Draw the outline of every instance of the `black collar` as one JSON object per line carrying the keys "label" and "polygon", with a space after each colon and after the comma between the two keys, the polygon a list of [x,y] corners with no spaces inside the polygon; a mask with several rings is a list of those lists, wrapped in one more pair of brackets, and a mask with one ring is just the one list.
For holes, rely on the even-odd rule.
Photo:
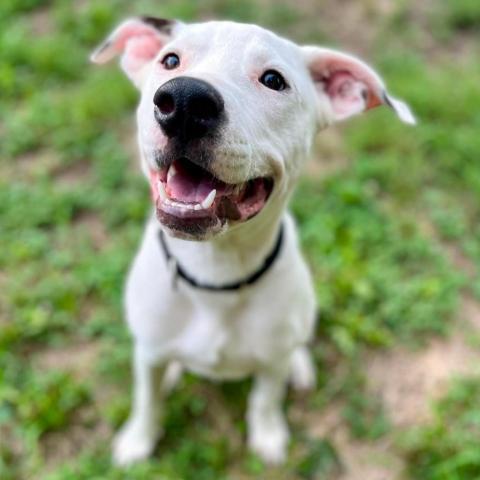
{"label": "black collar", "polygon": [[173,264],[173,276],[174,280],[179,277],[184,280],[193,287],[200,289],[219,292],[224,291],[234,291],[253,284],[267,272],[277,258],[281,248],[283,241],[284,234],[283,230],[283,226],[281,226],[275,245],[260,267],[253,273],[247,277],[239,281],[221,285],[217,285],[199,282],[195,278],[191,277],[173,256],[169,250],[164,237],[163,231],[159,229],[159,238],[162,249],[168,264]]}

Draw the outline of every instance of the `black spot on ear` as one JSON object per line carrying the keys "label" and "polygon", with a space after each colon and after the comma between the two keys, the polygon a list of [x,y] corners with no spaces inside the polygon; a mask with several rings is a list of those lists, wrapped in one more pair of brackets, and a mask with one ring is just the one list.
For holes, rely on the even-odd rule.
{"label": "black spot on ear", "polygon": [[98,49],[95,53],[97,55],[98,55],[108,48],[112,43],[110,40],[106,40]]}
{"label": "black spot on ear", "polygon": [[174,21],[167,19],[160,18],[151,16],[141,16],[140,19],[145,23],[152,26],[158,30],[166,33],[170,35]]}
{"label": "black spot on ear", "polygon": [[382,91],[382,99],[385,104],[390,107],[394,109],[395,111],[395,108],[391,101],[390,100],[386,92],[387,91]]}

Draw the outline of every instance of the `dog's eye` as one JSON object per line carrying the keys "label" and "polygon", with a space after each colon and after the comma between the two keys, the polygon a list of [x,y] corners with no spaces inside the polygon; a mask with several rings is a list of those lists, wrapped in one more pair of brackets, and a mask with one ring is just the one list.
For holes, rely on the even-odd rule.
{"label": "dog's eye", "polygon": [[269,88],[273,90],[280,91],[287,89],[287,84],[285,80],[282,75],[278,72],[274,70],[268,70],[260,77],[259,81],[264,85]]}
{"label": "dog's eye", "polygon": [[165,56],[161,62],[166,70],[172,70],[176,68],[180,65],[180,60],[178,56],[178,55],[171,53]]}

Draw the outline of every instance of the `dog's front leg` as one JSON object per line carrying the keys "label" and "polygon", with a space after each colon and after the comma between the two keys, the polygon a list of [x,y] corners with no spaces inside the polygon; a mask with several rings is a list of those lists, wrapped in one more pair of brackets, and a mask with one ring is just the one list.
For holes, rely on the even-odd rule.
{"label": "dog's front leg", "polygon": [[165,371],[165,363],[156,361],[149,354],[149,349],[137,343],[134,350],[133,364],[134,382],[134,394],[132,410],[129,418],[115,438],[113,448],[113,461],[118,465],[124,466],[144,459],[151,455],[162,432],[161,420],[163,407],[163,397],[166,390],[162,382]]}
{"label": "dog's front leg", "polygon": [[288,427],[283,412],[283,404],[289,373],[289,367],[286,363],[280,367],[276,365],[275,369],[264,370],[255,376],[253,389],[249,396],[247,417],[248,429],[248,441],[250,449],[256,453],[266,462],[272,464],[279,464],[285,461],[289,437]]}

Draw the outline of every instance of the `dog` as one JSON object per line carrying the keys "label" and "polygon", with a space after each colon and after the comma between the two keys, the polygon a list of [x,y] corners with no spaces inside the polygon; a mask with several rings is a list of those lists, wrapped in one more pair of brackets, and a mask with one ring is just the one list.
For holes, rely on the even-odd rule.
{"label": "dog", "polygon": [[137,111],[138,137],[142,171],[149,180],[155,209],[147,223],[143,239],[127,279],[125,295],[126,320],[134,339],[134,394],[131,415],[114,440],[112,457],[117,465],[129,465],[151,455],[162,433],[163,399],[185,369],[212,379],[236,379],[254,377],[247,408],[248,446],[266,462],[277,465],[286,459],[289,433],[281,406],[289,380],[298,390],[312,388],[316,382],[314,366],[307,346],[313,335],[317,314],[311,275],[300,251],[294,222],[286,207],[309,154],[316,133],[332,124],[384,104],[392,109],[401,120],[412,125],[416,120],[407,105],[389,95],[379,75],[364,62],[349,54],[315,46],[300,46],[258,26],[224,21],[186,24],[180,21],[145,16],[124,20],[90,57],[94,63],[102,64],[119,55],[122,69],[142,94]]}

